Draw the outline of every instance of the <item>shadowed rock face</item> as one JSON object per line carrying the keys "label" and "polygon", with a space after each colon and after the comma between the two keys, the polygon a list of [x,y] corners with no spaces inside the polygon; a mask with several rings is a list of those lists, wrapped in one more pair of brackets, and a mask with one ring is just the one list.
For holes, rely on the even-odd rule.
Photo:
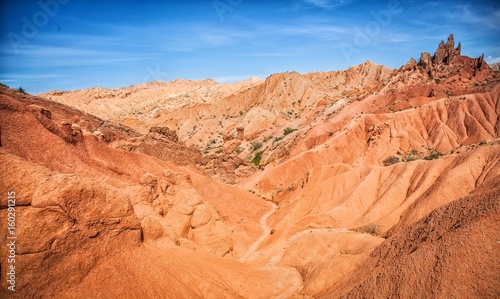
{"label": "shadowed rock face", "polygon": [[452,33],[448,38],[446,45],[443,40],[439,45],[432,58],[429,53],[425,52],[421,53],[420,61],[418,65],[423,67],[425,69],[430,67],[433,65],[447,65],[451,64],[456,57],[461,55],[461,44],[459,43],[457,48],[454,47],[454,37]]}
{"label": "shadowed rock face", "polygon": [[438,48],[435,53],[432,60],[433,64],[438,64],[436,65],[442,64],[446,65],[452,63],[455,57],[460,55],[461,49],[461,44],[459,43],[457,48],[454,48],[454,37],[452,33],[448,38],[447,42],[445,45],[443,41],[439,44]]}
{"label": "shadowed rock face", "polygon": [[[47,93],[37,98],[0,85],[0,193],[15,192],[16,294],[9,291],[5,276],[10,248],[0,246],[2,276],[0,298],[334,298],[441,297],[494,298],[500,296],[497,280],[500,276],[498,247],[500,155],[500,76],[480,58],[462,56],[451,35],[446,43],[441,42],[434,55],[423,52],[419,62],[413,59],[396,71],[369,61],[343,71],[302,74],[292,72],[231,84],[218,84],[212,80],[155,82],[114,90],[96,88],[80,91]],[[0,198],[0,219],[7,219],[10,211],[7,195]],[[2,241],[7,244],[9,223],[1,221]]]}

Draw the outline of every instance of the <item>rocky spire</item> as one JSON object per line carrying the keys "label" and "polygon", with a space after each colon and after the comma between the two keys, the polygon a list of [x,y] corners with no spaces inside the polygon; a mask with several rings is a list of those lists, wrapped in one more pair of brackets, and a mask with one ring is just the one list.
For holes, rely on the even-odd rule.
{"label": "rocky spire", "polygon": [[454,48],[454,35],[452,34],[450,34],[447,41],[446,46],[447,49],[451,49]]}
{"label": "rocky spire", "polygon": [[482,56],[478,58],[477,63],[477,69],[480,70],[487,66],[487,64],[484,59],[484,53],[481,55]]}
{"label": "rocky spire", "polygon": [[437,64],[441,62],[445,59],[446,55],[446,53],[444,41],[441,41],[439,45],[432,58],[432,62],[433,64]]}
{"label": "rocky spire", "polygon": [[426,52],[422,53],[418,65],[423,67],[425,69],[431,66],[443,64],[448,65],[453,62],[456,57],[461,55],[461,44],[459,41],[457,48],[454,48],[454,38],[453,34],[450,34],[446,43],[446,44],[442,40],[437,49],[432,57]]}
{"label": "rocky spire", "polygon": [[451,35],[449,36],[446,44],[442,40],[438,47],[432,59],[433,64],[450,64],[456,56],[460,55],[461,47],[461,45],[459,45],[456,50],[454,47],[454,38],[453,34],[449,34]]}
{"label": "rocky spire", "polygon": [[420,54],[422,55],[421,56],[418,65],[426,69],[432,66],[432,58],[428,52],[424,52]]}

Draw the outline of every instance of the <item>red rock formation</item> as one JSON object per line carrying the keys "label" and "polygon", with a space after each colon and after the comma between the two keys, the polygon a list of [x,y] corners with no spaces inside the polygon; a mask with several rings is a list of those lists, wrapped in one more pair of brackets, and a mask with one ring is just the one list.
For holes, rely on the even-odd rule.
{"label": "red rock formation", "polygon": [[[9,266],[7,246],[0,246],[0,267],[2,271],[0,298],[33,298],[270,298],[465,297],[470,298],[498,297],[499,256],[497,248],[499,218],[500,138],[500,76],[483,61],[462,56],[451,35],[446,44],[442,42],[433,56],[424,52],[418,64],[414,58],[396,71],[368,61],[344,71],[303,74],[293,72],[273,75],[264,80],[253,79],[235,84],[222,85],[210,80],[154,82],[117,90],[95,88],[83,91],[46,93],[52,98],[109,119],[103,120],[60,103],[24,94],[0,84],[0,194],[16,191],[16,257],[17,293],[8,292],[4,271]],[[0,219],[6,219],[9,213],[7,196],[0,197]],[[4,244],[8,223],[0,222]]]}
{"label": "red rock formation", "polygon": [[461,46],[460,42],[458,46],[455,50],[454,45],[454,38],[453,34],[449,35],[446,45],[442,40],[438,47],[433,57],[432,62],[437,65],[442,64],[447,65],[452,63],[455,57],[460,55],[461,50]]}

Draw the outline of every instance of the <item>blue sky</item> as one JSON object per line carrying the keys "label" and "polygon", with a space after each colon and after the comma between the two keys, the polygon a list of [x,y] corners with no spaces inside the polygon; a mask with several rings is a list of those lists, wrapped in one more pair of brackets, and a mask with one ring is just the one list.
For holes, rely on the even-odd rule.
{"label": "blue sky", "polygon": [[305,72],[340,70],[369,60],[397,69],[412,57],[417,59],[422,51],[434,52],[439,42],[454,33],[456,42],[461,41],[464,55],[477,57],[484,52],[488,62],[500,62],[500,1],[426,1],[404,0],[369,1],[339,0],[295,0],[273,1],[245,0],[160,1],[52,0],[2,0],[1,4],[0,51],[0,82],[16,88],[22,86],[29,92],[34,94],[51,90],[71,90],[98,86],[116,88],[153,80],[194,79],[213,78],[221,83],[238,81],[254,76],[264,78],[273,73],[289,71]]}

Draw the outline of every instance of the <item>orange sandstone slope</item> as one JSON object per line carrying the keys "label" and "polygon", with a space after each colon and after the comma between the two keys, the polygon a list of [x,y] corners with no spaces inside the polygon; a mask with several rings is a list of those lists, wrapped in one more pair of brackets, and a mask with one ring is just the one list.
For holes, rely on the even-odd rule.
{"label": "orange sandstone slope", "polygon": [[[5,170],[1,173],[0,192],[16,191],[18,198],[18,297],[49,298],[221,298],[412,297],[499,297],[498,247],[500,156],[500,76],[481,59],[462,56],[451,35],[447,43],[442,42],[433,56],[423,52],[419,62],[413,59],[396,71],[368,62],[344,71],[306,74],[291,73],[275,74],[263,81],[255,79],[235,84],[220,85],[210,80],[156,82],[114,90],[93,89],[73,92],[53,92],[42,95],[58,102],[31,96],[0,86],[0,157]],[[8,267],[6,247],[0,248],[2,268]],[[7,215],[6,199],[2,197],[0,214]],[[7,281],[2,277],[2,295],[6,294]]]}
{"label": "orange sandstone slope", "polygon": [[500,189],[500,177],[496,176],[495,180],[477,189],[469,195],[437,209],[399,233],[394,235],[374,250],[364,264],[351,277],[344,277],[335,284],[321,293],[319,297],[336,298],[379,298],[397,297],[408,298],[412,297],[459,298],[498,298],[500,294],[498,279],[500,275],[500,256],[498,252],[500,233],[498,229],[500,222],[500,203],[499,199]]}
{"label": "orange sandstone slope", "polygon": [[[0,86],[0,117],[1,139],[0,156],[2,167],[0,186],[2,194],[12,191],[16,192],[16,294],[6,290],[9,285],[2,271],[2,297],[29,298],[63,298],[71,294],[70,290],[78,285],[83,285],[78,297],[93,297],[103,291],[90,287],[96,283],[90,277],[98,281],[107,278],[106,265],[115,265],[118,276],[138,275],[161,287],[171,297],[184,294],[208,295],[214,293],[247,297],[251,292],[244,286],[248,276],[252,276],[262,297],[269,297],[288,290],[289,280],[296,279],[289,270],[257,270],[245,265],[227,262],[243,255],[254,240],[260,236],[259,218],[266,212],[267,204],[261,199],[251,194],[217,182],[201,174],[191,167],[177,167],[147,155],[112,148],[100,132],[112,125],[57,103],[29,96]],[[182,283],[148,275],[148,266],[138,267],[138,262],[126,259],[155,251],[143,261],[164,270],[170,269],[173,276]],[[114,141],[138,134],[116,125]],[[2,270],[10,266],[7,259],[9,249],[3,245],[0,249]],[[196,269],[222,273],[212,279],[218,283],[212,284],[202,275]],[[7,197],[2,196],[1,207],[2,220],[8,218]],[[132,297],[128,287],[116,292],[117,297]],[[273,285],[259,286],[277,276],[285,277]],[[137,279],[137,285],[125,284],[133,289],[138,289],[143,281]],[[224,285],[229,274],[234,281],[229,287]],[[1,232],[7,232],[7,222],[1,222]],[[191,290],[185,281],[198,281]],[[75,123],[88,123],[87,130]],[[7,235],[2,233],[3,243],[7,242]],[[133,267],[137,272],[129,271],[127,267]],[[170,268],[171,263],[178,263],[176,267]],[[202,260],[193,259],[193,253]]]}
{"label": "orange sandstone slope", "polygon": [[[339,240],[337,234],[347,235],[365,232],[380,236],[379,241],[390,252],[392,243],[384,238],[404,238],[411,226],[440,207],[484,188],[493,202],[499,199],[498,192],[488,191],[498,180],[500,172],[500,98],[498,74],[488,68],[482,59],[455,56],[446,63],[437,58],[432,66],[415,65],[413,72],[402,68],[392,78],[422,77],[424,83],[402,88],[393,78],[384,89],[390,94],[378,93],[353,102],[328,118],[289,135],[265,151],[262,160],[267,164],[264,170],[243,181],[245,187],[254,189],[256,193],[279,204],[279,210],[267,220],[274,233],[262,243],[260,252],[255,258],[256,263],[269,264],[269,255],[273,264],[292,266],[300,270],[304,281],[302,294],[312,296],[331,294],[335,298],[343,293],[335,291],[341,285],[348,285],[343,290],[345,295],[354,284],[345,284],[347,279],[359,277],[356,268],[372,273],[373,268],[368,267],[371,256],[362,256],[373,250],[378,242],[367,245],[365,240],[350,239],[349,244]],[[371,283],[381,281],[385,286],[392,285],[391,275],[399,275],[387,268],[379,268],[385,279],[375,276],[363,284],[364,292],[354,293],[358,297],[409,296],[415,290],[408,286],[409,292],[398,294],[396,290],[380,290],[380,294],[366,292]],[[451,294],[476,297],[498,294],[494,281],[476,285],[468,271],[464,276],[465,287]],[[438,284],[415,284],[409,275],[393,281],[398,284],[408,284],[418,289],[419,297],[428,297],[438,293],[447,298],[447,293],[438,288],[451,288],[453,282]],[[452,271],[453,263],[461,263],[498,280],[499,276],[498,268],[478,264],[469,256],[462,259],[458,250],[447,264],[447,271]],[[478,255],[493,255],[492,259],[497,261],[500,253],[492,251],[496,239],[474,238]],[[439,251],[440,247],[422,254],[440,257],[454,251],[452,244],[444,244],[449,252]],[[422,269],[432,269],[431,260],[421,258],[411,262],[422,264]],[[447,82],[435,84],[433,71],[438,69]],[[498,215],[492,207],[486,222],[497,221]],[[493,225],[485,227],[484,236],[494,234]],[[463,85],[454,83],[467,80],[475,83]],[[319,246],[309,256],[311,246]],[[439,230],[439,222],[434,221],[435,229]],[[451,52],[458,51],[449,43]],[[467,213],[461,221],[469,221]],[[475,222],[474,215],[470,215],[470,221]],[[337,269],[341,274],[332,275]]]}

